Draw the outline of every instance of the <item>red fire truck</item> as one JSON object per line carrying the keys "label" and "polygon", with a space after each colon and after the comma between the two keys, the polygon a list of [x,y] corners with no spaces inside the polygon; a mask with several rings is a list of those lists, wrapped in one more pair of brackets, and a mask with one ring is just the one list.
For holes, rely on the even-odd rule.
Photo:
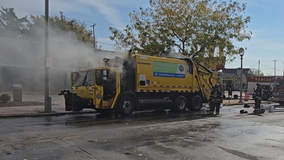
{"label": "red fire truck", "polygon": [[273,83],[273,87],[271,101],[274,102],[281,104],[279,105],[284,105],[284,77],[276,77]]}

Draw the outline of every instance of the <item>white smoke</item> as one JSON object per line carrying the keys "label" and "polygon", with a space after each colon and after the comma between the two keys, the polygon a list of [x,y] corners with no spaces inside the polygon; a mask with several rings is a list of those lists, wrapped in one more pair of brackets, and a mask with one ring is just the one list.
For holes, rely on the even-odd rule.
{"label": "white smoke", "polygon": [[[23,85],[23,90],[44,90],[44,84],[45,51],[44,47],[45,41],[44,26],[42,27],[38,27],[29,37],[25,36],[20,39],[5,37],[0,37],[0,45],[1,49],[0,54],[0,66],[2,70],[1,75],[2,82],[1,83],[1,88],[17,83]],[[70,32],[63,31],[56,29],[49,28],[49,55],[48,57],[52,59],[52,67],[50,67],[50,82],[51,90],[56,91],[61,90],[64,82],[66,72],[68,80],[69,82],[70,72],[73,71],[84,68],[104,66],[103,58],[113,58],[117,56],[122,57],[124,56],[125,52],[119,51],[108,52],[101,50],[96,50],[90,45],[76,39],[76,37]]]}

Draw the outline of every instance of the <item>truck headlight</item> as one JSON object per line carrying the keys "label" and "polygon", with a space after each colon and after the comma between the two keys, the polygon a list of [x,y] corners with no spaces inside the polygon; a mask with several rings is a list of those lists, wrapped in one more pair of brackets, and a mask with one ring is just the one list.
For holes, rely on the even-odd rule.
{"label": "truck headlight", "polygon": [[92,94],[93,94],[93,91],[91,89],[89,93]]}

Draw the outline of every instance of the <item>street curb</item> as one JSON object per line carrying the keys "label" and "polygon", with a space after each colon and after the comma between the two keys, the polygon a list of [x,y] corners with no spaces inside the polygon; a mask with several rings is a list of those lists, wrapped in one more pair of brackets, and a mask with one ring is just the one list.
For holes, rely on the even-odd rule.
{"label": "street curb", "polygon": [[96,111],[87,111],[83,112],[62,112],[46,113],[30,113],[18,114],[4,115],[0,115],[0,119],[10,118],[14,118],[31,117],[41,117],[54,116],[71,115],[89,114],[94,114],[99,112]]}
{"label": "street curb", "polygon": [[[22,94],[39,94],[44,95],[44,92],[22,92]],[[8,92],[2,91],[1,94],[12,94],[14,93],[10,91]],[[50,92],[50,94],[57,94],[60,92]]]}

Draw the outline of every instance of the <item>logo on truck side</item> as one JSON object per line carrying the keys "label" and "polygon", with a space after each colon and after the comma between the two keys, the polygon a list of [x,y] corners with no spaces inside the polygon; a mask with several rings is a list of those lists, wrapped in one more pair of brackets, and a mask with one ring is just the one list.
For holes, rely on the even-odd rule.
{"label": "logo on truck side", "polygon": [[185,78],[185,66],[182,64],[175,63],[169,62],[154,61],[152,62],[153,72],[153,76],[156,77],[164,77],[181,78]]}
{"label": "logo on truck side", "polygon": [[184,69],[183,65],[179,65],[179,71],[182,72],[184,71]]}

